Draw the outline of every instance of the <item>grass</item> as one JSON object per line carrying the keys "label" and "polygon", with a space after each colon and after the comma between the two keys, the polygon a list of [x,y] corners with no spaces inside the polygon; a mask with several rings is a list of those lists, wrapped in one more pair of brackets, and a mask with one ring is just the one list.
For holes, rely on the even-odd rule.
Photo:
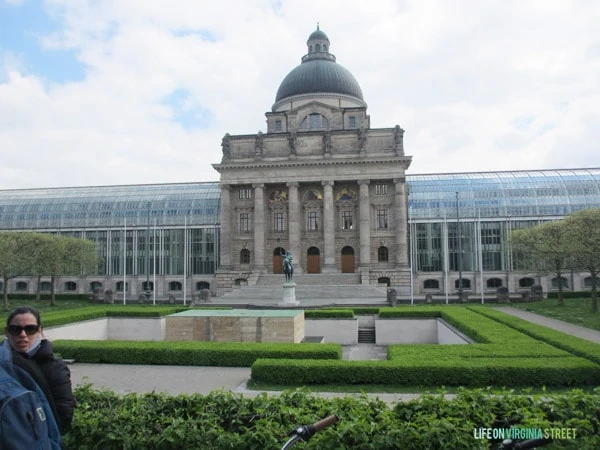
{"label": "grass", "polygon": [[558,299],[545,299],[537,302],[527,303],[516,303],[509,305],[512,307],[538,314],[544,316],[600,331],[600,313],[591,313],[591,299],[564,299],[562,306],[558,304]]}
{"label": "grass", "polygon": [[7,312],[3,308],[3,302],[0,311],[0,322],[5,325],[6,319],[10,311],[19,306],[31,306],[37,309],[40,313],[43,321],[45,312],[65,310],[92,306],[90,302],[83,300],[57,300],[55,306],[50,306],[50,300],[11,300],[9,295],[9,307]]}

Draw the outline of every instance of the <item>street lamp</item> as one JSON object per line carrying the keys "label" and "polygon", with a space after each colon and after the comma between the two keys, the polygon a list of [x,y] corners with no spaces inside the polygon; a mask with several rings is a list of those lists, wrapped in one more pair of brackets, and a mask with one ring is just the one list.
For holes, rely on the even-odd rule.
{"label": "street lamp", "polygon": [[146,247],[146,276],[145,295],[147,300],[149,301],[151,295],[151,291],[149,282],[150,268],[150,216],[151,202],[147,202],[146,207],[147,205],[147,224]]}
{"label": "street lamp", "polygon": [[456,192],[456,210],[457,220],[456,224],[457,224],[458,256],[458,265],[459,275],[458,284],[458,288],[459,302],[462,298],[463,289],[462,280],[462,267],[463,263],[462,256],[462,241],[460,225],[459,200],[459,194],[460,193]]}

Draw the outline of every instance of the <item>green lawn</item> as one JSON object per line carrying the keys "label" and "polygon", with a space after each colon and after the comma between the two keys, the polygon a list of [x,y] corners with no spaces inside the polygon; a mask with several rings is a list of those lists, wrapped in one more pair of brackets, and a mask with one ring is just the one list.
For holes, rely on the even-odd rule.
{"label": "green lawn", "polygon": [[510,305],[513,307],[538,314],[548,317],[582,326],[588,328],[600,331],[600,313],[591,313],[591,299],[564,299],[564,303],[561,307],[556,299],[545,299],[538,302],[526,303],[515,303]]}
{"label": "green lawn", "polygon": [[10,311],[19,306],[31,306],[39,310],[41,315],[42,323],[44,319],[44,315],[46,312],[88,307],[92,304],[85,300],[56,300],[56,306],[50,306],[50,300],[18,300],[13,299],[11,300],[9,295],[9,311],[4,311],[2,302],[0,309],[0,324],[4,327],[8,315]]}

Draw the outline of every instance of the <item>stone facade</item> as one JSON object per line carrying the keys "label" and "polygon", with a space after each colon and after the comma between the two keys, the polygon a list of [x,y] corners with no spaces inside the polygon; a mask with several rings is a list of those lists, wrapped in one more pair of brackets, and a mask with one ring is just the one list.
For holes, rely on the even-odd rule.
{"label": "stone facade", "polygon": [[[281,273],[281,252],[292,251],[295,273],[319,273],[360,272],[362,282],[376,284],[384,279],[395,284],[408,283],[407,199],[405,173],[412,159],[404,153],[403,131],[399,126],[373,129],[361,91],[355,88],[354,94],[345,92],[295,92],[289,97],[277,100],[267,117],[267,132],[248,135],[226,135],[222,140],[223,156],[221,163],[212,165],[220,174],[222,191],[221,202],[221,254],[220,269],[216,276],[217,296],[235,288],[235,281],[252,283],[261,273]],[[310,53],[317,43],[309,38],[309,53],[302,62],[322,62],[337,70],[334,57],[328,53]],[[341,84],[348,82],[349,73],[340,72]]]}

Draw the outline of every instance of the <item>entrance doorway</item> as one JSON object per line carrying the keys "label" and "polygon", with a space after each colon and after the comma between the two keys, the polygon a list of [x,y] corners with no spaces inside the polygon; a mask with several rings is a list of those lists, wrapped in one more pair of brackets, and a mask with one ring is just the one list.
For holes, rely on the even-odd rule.
{"label": "entrance doorway", "polygon": [[276,274],[283,274],[283,258],[282,254],[284,254],[286,250],[280,247],[278,247],[274,249],[273,254],[273,273]]}
{"label": "entrance doorway", "polygon": [[347,246],[342,249],[341,254],[341,259],[342,273],[355,273],[355,261],[354,250],[351,246]]}
{"label": "entrance doorway", "polygon": [[316,247],[310,247],[307,252],[307,273],[320,273],[320,250]]}

